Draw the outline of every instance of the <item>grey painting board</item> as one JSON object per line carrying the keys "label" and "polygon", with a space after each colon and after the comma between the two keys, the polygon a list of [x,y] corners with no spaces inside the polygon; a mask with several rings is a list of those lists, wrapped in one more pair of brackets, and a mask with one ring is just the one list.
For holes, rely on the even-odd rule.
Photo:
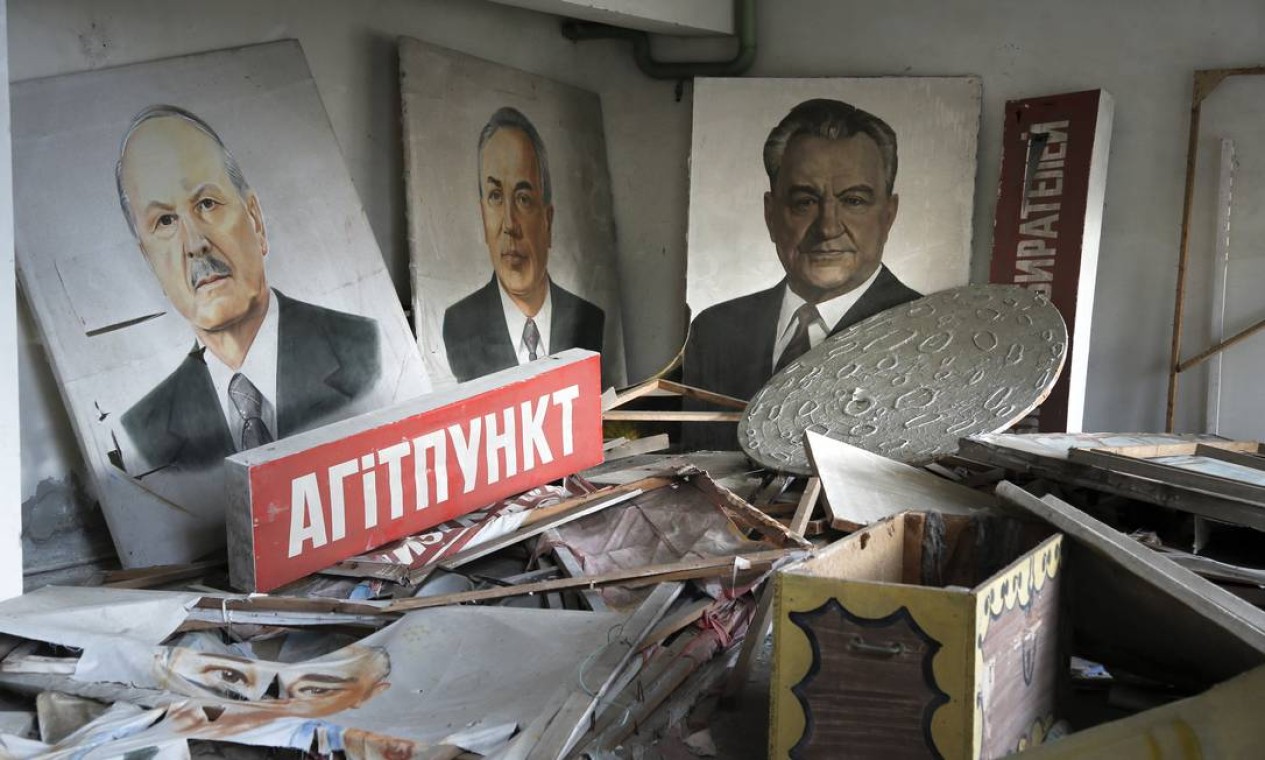
{"label": "grey painting board", "polygon": [[[223,253],[225,242],[208,231],[187,258],[233,262],[228,282],[239,280],[263,251],[259,301],[277,307],[276,375],[276,437],[374,409],[430,390],[414,343],[298,43],[282,42],[17,83],[12,87],[17,260],[21,285],[34,313],[120,557],[127,566],[189,561],[224,544],[223,501],[219,451],[176,434],[189,417],[145,398],[162,385],[172,398],[218,413],[206,419],[234,449],[224,401],[176,371],[189,365],[202,341],[166,294],[146,255],[129,228],[116,188],[115,166],[133,118],[148,107],[165,104],[183,108],[216,132],[241,169],[245,191],[233,186],[206,208],[247,208],[254,249],[247,259]],[[169,113],[139,127],[130,144],[142,158],[126,169],[158,160],[140,135],[157,124],[178,124],[187,136],[193,122]],[[179,201],[193,208],[194,171],[175,177],[190,194]],[[206,137],[196,136],[199,155],[220,156]],[[176,212],[163,223],[192,231],[195,227]],[[157,229],[157,217],[138,221],[141,238]],[[293,392],[294,376],[325,383]],[[180,293],[184,274],[168,280],[172,292]],[[209,163],[227,175],[226,161]],[[293,414],[302,398],[314,403]],[[300,325],[320,327],[323,338]],[[317,355],[332,362],[316,368]]]}
{"label": "grey painting board", "polygon": [[[506,242],[504,230],[493,233],[495,242],[489,244],[484,225],[485,190],[491,187],[481,171],[480,135],[493,117],[502,108],[513,108],[534,127],[545,150],[551,198],[536,197],[536,204],[552,206],[551,218],[536,248],[544,251],[553,309],[548,353],[576,347],[602,352],[604,386],[625,384],[625,364],[612,205],[600,100],[599,95],[526,72],[409,38],[400,39],[400,69],[410,253],[414,295],[413,314],[418,344],[428,374],[439,387],[508,367],[515,359],[493,267],[493,248]],[[520,243],[533,240],[532,226],[521,222]],[[522,131],[502,126],[500,132]]]}
{"label": "grey painting board", "polygon": [[1037,497],[1009,482],[1001,482],[995,490],[1000,501],[1011,510],[1044,521],[1073,540],[1066,557],[1070,575],[1072,616],[1079,650],[1111,667],[1114,663],[1128,671],[1190,686],[1207,687],[1265,662],[1265,612],[1054,496]]}
{"label": "grey painting board", "polygon": [[894,189],[901,201],[883,252],[883,262],[907,285],[925,295],[969,281],[974,184],[982,87],[979,77],[929,78],[880,77],[874,78],[752,79],[697,79],[695,86],[691,163],[687,274],[687,300],[693,315],[714,304],[775,285],[784,275],[765,223],[762,199],[770,184],[762,162],[763,146],[770,132],[793,107],[809,99],[827,98],[845,101],[886,121],[897,135],[898,168]]}
{"label": "grey painting board", "polygon": [[833,527],[844,530],[855,530],[882,519],[910,510],[965,515],[996,505],[994,497],[937,476],[923,470],[812,431],[806,431],[805,446],[814,470],[821,481]]}

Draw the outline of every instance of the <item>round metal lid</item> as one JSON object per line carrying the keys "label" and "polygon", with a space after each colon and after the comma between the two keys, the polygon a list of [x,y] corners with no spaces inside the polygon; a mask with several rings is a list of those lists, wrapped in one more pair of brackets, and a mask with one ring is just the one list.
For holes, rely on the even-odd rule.
{"label": "round metal lid", "polygon": [[1018,286],[970,285],[933,294],[883,312],[826,339],[773,376],[751,401],[738,428],[739,442],[750,458],[768,468],[800,475],[813,474],[803,446],[803,432],[809,429],[909,464],[924,464],[956,450],[959,437],[1005,430],[1043,401],[1059,375],[1067,351],[1067,330],[1061,315],[1045,296]]}

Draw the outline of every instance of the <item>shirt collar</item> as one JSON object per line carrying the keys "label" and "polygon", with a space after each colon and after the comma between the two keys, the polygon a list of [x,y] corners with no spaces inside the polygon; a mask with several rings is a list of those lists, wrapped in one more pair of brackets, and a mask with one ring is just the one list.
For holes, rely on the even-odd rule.
{"label": "shirt collar", "polygon": [[[497,279],[497,290],[501,300],[508,335],[521,364],[527,362],[529,353],[523,337],[527,317],[520,309]],[[540,346],[537,358],[548,355],[550,346],[552,306],[551,283],[547,283],[545,300],[534,318],[540,337]]]}
{"label": "shirt collar", "polygon": [[[817,310],[826,328],[825,332],[828,336],[844,316],[860,299],[873,283],[882,269],[881,264],[868,279],[859,286],[839,296],[817,304]],[[785,288],[777,326],[777,336],[784,337],[787,331],[794,328],[794,314],[806,301],[792,291],[788,283]]]}
{"label": "shirt collar", "polygon": [[276,416],[277,394],[277,365],[279,322],[279,300],[275,291],[269,291],[269,305],[263,321],[240,368],[236,371],[230,368],[204,346],[203,357],[211,375],[222,410],[235,435],[234,440],[238,440],[236,433],[240,431],[241,422],[228,396],[228,386],[234,374],[241,373],[258,389],[264,398],[264,421],[273,436],[278,437]]}

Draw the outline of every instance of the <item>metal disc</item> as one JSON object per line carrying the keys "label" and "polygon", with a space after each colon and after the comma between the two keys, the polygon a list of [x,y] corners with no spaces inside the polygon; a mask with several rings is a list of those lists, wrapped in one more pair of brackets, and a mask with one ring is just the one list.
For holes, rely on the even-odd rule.
{"label": "metal disc", "polygon": [[1018,286],[971,285],[936,293],[875,315],[822,342],[773,376],[749,403],[738,429],[739,443],[751,458],[765,467],[795,474],[812,475],[803,445],[803,431],[809,429],[906,463],[921,464],[955,451],[959,437],[1007,429],[1043,401],[1060,373],[1067,349],[1067,329],[1061,316],[1046,297]]}

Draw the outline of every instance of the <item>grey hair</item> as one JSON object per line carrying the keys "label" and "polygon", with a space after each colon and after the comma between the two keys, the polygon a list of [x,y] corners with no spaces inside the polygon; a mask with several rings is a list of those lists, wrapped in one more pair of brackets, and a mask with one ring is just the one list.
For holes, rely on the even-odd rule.
{"label": "grey hair", "polygon": [[527,136],[533,147],[537,160],[540,174],[541,194],[544,204],[549,205],[552,199],[551,184],[547,154],[543,141],[531,121],[521,112],[515,108],[506,106],[498,109],[490,118],[480,133],[478,141],[479,173],[478,189],[481,198],[483,193],[482,154],[486,144],[496,132],[503,128],[510,128],[520,130]]}
{"label": "grey hair", "polygon": [[860,134],[868,135],[876,143],[884,164],[887,195],[893,192],[897,168],[897,138],[892,128],[880,118],[845,102],[829,99],[813,99],[798,103],[769,134],[763,149],[763,161],[771,186],[775,185],[785,149],[794,138],[801,136],[813,136],[831,139],[844,139]]}
{"label": "grey hair", "polygon": [[123,158],[128,144],[134,132],[145,122],[159,118],[180,118],[210,138],[220,150],[225,170],[232,184],[244,202],[251,190],[238,163],[214,129],[204,120],[187,110],[173,105],[157,104],[144,108],[134,116],[120,144],[119,153],[115,168],[116,188],[123,213],[133,237],[139,239],[134,216],[123,184]]}

